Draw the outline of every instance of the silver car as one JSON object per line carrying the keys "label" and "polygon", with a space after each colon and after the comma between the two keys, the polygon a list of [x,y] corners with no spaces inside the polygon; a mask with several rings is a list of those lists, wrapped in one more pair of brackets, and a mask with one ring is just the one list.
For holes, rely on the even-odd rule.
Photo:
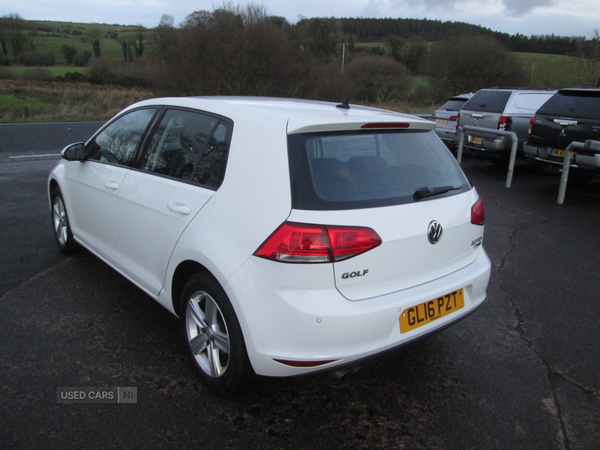
{"label": "silver car", "polygon": [[458,142],[458,138],[456,137],[459,113],[464,104],[475,94],[472,93],[467,93],[451,97],[451,98],[433,113],[433,119],[436,123],[435,132],[446,145],[451,149],[457,148]]}
{"label": "silver car", "polygon": [[[460,127],[471,126],[515,133],[518,139],[518,151],[522,151],[523,144],[526,140],[530,121],[537,111],[557,91],[545,90],[515,89],[493,88],[479,90],[462,108],[458,125]],[[511,148],[511,137],[502,137],[488,132],[471,131],[465,133],[464,146],[469,149],[480,152],[498,158],[508,158]]]}

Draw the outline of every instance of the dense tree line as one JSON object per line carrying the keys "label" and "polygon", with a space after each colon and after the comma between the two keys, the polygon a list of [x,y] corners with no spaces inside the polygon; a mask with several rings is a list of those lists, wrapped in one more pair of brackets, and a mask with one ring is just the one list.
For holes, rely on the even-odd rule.
{"label": "dense tree line", "polygon": [[340,21],[342,25],[343,32],[349,35],[355,35],[361,42],[382,42],[389,36],[398,36],[407,39],[412,37],[419,36],[430,42],[435,42],[446,38],[464,35],[477,35],[488,34],[492,35],[496,33],[483,27],[460,22],[455,22],[425,19],[379,18],[341,18]]}
{"label": "dense tree line", "polygon": [[578,55],[582,43],[587,40],[583,37],[566,37],[553,35],[539,35],[525,36],[521,34],[512,35],[496,33],[495,37],[511,51],[515,52],[538,53],[552,54],[574,56]]}
{"label": "dense tree line", "polygon": [[492,31],[491,29],[466,23],[424,19],[380,18],[341,18],[340,20],[344,34],[356,36],[361,42],[383,42],[390,36],[397,36],[405,39],[409,39],[418,36],[429,42],[435,42],[454,37],[477,36],[492,36],[510,51],[519,52],[542,53],[564,55],[577,55],[581,42],[585,41],[585,37],[568,37],[553,35],[539,35],[527,36],[518,33],[514,35]]}

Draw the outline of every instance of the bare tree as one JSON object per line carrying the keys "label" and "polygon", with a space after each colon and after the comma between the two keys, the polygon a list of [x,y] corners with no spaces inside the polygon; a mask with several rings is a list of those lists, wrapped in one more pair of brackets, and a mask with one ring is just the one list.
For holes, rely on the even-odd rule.
{"label": "bare tree", "polygon": [[402,52],[406,44],[406,40],[404,38],[394,35],[387,37],[385,42],[391,55],[396,61],[401,62],[403,61],[403,57]]}
{"label": "bare tree", "polygon": [[354,57],[352,61],[348,66],[348,74],[353,81],[357,89],[358,100],[363,100],[371,103],[375,103],[402,99],[406,94],[409,84],[409,73],[406,67],[402,64],[395,61],[392,57],[367,54],[361,54]]}
{"label": "bare tree", "polygon": [[525,81],[526,77],[516,57],[494,39],[488,36],[472,36],[453,38],[438,42],[427,56],[428,62],[427,72],[434,78],[436,97],[441,98],[464,92],[474,92],[480,89],[497,85],[522,85]]}
{"label": "bare tree", "polygon": [[164,58],[172,68],[173,78],[169,80],[170,88],[176,88],[183,93],[199,95],[213,94],[236,95],[291,95],[300,83],[304,71],[296,56],[297,52],[285,31],[279,28],[270,20],[264,7],[252,5],[237,8],[229,5],[209,13],[202,11],[190,14],[176,34],[175,45],[171,45],[169,51],[164,54]]}
{"label": "bare tree", "polygon": [[25,21],[19,14],[9,14],[3,16],[0,20],[0,42],[2,46],[2,52],[8,62],[9,48],[14,60],[19,59],[27,48],[28,38],[27,34],[25,32]]}
{"label": "bare tree", "polygon": [[74,61],[75,57],[77,54],[77,49],[70,45],[66,45],[66,44],[61,47],[61,51],[65,57],[66,60],[68,64],[72,64]]}
{"label": "bare tree", "polygon": [[117,38],[117,42],[121,45],[123,52],[124,60],[128,62],[134,62],[134,57],[139,58],[143,57],[143,53],[145,49],[144,38],[144,28],[140,26],[136,31],[134,35],[128,34],[123,37]]}
{"label": "bare tree", "polygon": [[311,54],[323,60],[331,60],[333,56],[337,54],[339,49],[339,45],[343,39],[341,22],[333,18],[316,18],[314,19],[302,19],[296,25],[294,31],[294,37],[302,47],[309,50]]}
{"label": "bare tree", "polygon": [[103,34],[101,28],[96,26],[97,27],[92,27],[88,30],[87,37],[89,38],[89,42],[91,42],[95,58],[101,58],[101,41]]}
{"label": "bare tree", "polygon": [[161,18],[157,27],[152,30],[151,37],[156,53],[159,58],[168,58],[168,55],[176,48],[177,42],[177,31],[174,26],[174,19],[171,15],[164,14]]}
{"label": "bare tree", "polygon": [[135,55],[138,59],[139,58],[143,57],[143,53],[145,49],[145,45],[144,43],[145,37],[144,32],[144,28],[140,25],[138,29],[136,30],[134,39],[133,40],[133,46],[135,50]]}
{"label": "bare tree", "polygon": [[578,71],[581,82],[584,86],[600,87],[600,29],[595,29],[591,34],[589,39],[582,39],[578,42],[579,46],[579,64]]}
{"label": "bare tree", "polygon": [[2,58],[0,58],[0,61],[5,64],[9,64],[9,60],[8,55],[9,55],[8,40],[9,31],[8,22],[6,19],[6,15],[0,19],[0,48],[2,52]]}

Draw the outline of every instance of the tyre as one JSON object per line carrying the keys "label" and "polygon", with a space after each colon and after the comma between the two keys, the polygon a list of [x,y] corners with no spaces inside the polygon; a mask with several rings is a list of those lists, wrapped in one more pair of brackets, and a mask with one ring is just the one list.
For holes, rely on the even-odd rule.
{"label": "tyre", "polygon": [[60,188],[56,187],[51,192],[52,217],[53,229],[57,244],[61,252],[68,254],[74,253],[77,249],[77,244],[73,237],[64,200]]}
{"label": "tyre", "polygon": [[229,395],[237,393],[249,383],[254,374],[249,361],[240,325],[228,297],[218,282],[210,275],[203,273],[197,273],[190,278],[185,285],[182,293],[180,311],[180,320],[182,336],[186,344],[191,361],[205,385],[216,394]]}

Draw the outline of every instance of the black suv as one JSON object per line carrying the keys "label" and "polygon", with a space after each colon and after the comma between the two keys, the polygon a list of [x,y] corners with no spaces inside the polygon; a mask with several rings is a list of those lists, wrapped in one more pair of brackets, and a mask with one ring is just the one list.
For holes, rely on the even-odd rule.
{"label": "black suv", "polygon": [[[531,120],[529,130],[527,142],[524,146],[524,153],[526,158],[545,163],[562,165],[564,161],[565,150],[571,142],[584,142],[588,140],[600,140],[600,89],[570,88],[560,90],[542,106]],[[571,168],[583,172],[600,172],[600,155],[586,154],[573,154]]]}

